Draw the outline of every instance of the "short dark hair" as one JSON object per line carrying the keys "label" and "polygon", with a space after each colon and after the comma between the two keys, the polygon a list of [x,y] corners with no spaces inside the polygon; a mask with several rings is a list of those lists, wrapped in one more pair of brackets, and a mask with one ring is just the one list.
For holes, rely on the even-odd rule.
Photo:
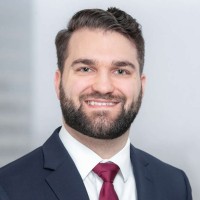
{"label": "short dark hair", "polygon": [[62,30],[58,32],[55,42],[57,50],[57,62],[59,70],[63,73],[64,64],[68,54],[67,49],[68,51],[68,44],[71,37],[74,32],[78,30],[83,28],[96,29],[101,29],[107,31],[115,31],[123,35],[132,41],[136,45],[138,61],[140,66],[140,73],[142,73],[144,64],[144,60],[145,48],[144,41],[140,24],[131,16],[125,12],[121,10],[113,7],[107,9],[107,11],[100,9],[85,9],[78,12],[72,17],[68,24],[67,28]]}

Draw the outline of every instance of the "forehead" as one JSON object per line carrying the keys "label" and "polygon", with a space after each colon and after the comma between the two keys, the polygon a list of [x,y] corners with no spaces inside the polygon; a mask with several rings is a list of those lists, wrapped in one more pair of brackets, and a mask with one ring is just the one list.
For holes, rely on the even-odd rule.
{"label": "forehead", "polygon": [[117,60],[128,60],[132,62],[134,62],[135,65],[139,65],[137,61],[137,50],[135,44],[129,39],[123,35],[115,31],[107,31],[100,29],[89,29],[85,28],[87,29],[80,29],[73,33],[70,39],[68,47],[68,57],[67,59],[73,58],[77,59],[78,57],[81,58],[88,58],[97,60],[101,61],[111,61],[112,59]]}

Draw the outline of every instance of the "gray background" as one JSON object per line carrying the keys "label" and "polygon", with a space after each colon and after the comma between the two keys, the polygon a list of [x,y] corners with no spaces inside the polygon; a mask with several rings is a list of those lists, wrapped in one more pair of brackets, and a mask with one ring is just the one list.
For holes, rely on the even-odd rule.
{"label": "gray background", "polygon": [[146,41],[146,52],[145,73],[147,77],[147,85],[141,110],[131,129],[131,140],[134,145],[154,155],[160,159],[184,170],[189,177],[193,191],[194,200],[200,199],[199,189],[200,185],[200,177],[199,173],[200,161],[198,154],[200,150],[199,142],[200,122],[199,118],[200,106],[200,63],[199,59],[200,55],[199,49],[200,45],[200,2],[196,0],[152,0],[148,1],[142,0],[111,0],[107,1],[97,0],[87,0],[83,1],[77,0],[56,0],[34,0],[30,1],[22,0],[4,1],[0,0],[0,44],[0,161],[0,166],[9,162],[40,145],[46,140],[55,128],[61,124],[61,116],[58,102],[54,90],[53,79],[56,66],[56,54],[54,44],[54,39],[57,32],[65,26],[67,20],[78,10],[84,8],[106,8],[110,6],[115,6],[125,10],[133,16],[142,24],[144,36]]}

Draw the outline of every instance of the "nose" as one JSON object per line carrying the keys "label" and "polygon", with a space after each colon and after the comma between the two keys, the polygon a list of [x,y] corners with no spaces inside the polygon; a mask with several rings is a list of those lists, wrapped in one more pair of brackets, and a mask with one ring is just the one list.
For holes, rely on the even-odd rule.
{"label": "nose", "polygon": [[92,84],[92,89],[96,92],[98,92],[104,94],[112,93],[114,91],[114,87],[112,79],[109,75],[110,74],[104,73],[100,74],[98,74],[95,78],[93,86]]}

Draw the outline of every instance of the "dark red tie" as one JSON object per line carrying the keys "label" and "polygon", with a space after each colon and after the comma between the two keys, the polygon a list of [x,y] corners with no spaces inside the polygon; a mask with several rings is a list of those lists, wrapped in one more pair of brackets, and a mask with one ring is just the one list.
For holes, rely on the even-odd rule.
{"label": "dark red tie", "polygon": [[100,200],[118,200],[117,194],[116,193],[114,189],[113,182],[117,173],[118,173],[119,169],[119,168],[116,164],[112,163],[100,163],[96,165],[93,170],[98,176],[102,178],[103,182],[103,184],[100,192],[99,199]]}

